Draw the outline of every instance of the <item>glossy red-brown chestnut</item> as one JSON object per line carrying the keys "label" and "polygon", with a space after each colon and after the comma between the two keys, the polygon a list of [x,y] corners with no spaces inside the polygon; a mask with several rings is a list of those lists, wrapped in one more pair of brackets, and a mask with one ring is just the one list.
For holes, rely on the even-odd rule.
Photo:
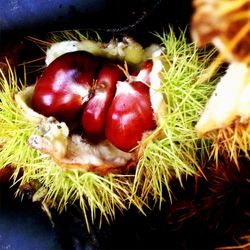
{"label": "glossy red-brown chestnut", "polygon": [[155,129],[156,125],[153,115],[153,111],[151,105],[150,95],[148,86],[140,81],[135,81],[130,83],[128,82],[119,82],[117,85],[117,91],[115,96],[108,111],[106,122],[106,126],[105,130],[106,138],[116,147],[122,150],[127,152],[131,150],[137,146],[138,142],[142,140],[143,133],[149,130]]}
{"label": "glossy red-brown chestnut", "polygon": [[83,104],[88,100],[90,91],[93,81],[96,77],[99,66],[99,60],[91,54],[83,51],[73,52],[67,53],[55,59],[45,70],[42,75],[38,80],[36,84],[32,100],[32,106],[34,110],[46,116],[52,116],[56,118],[60,121],[63,121],[70,125],[76,121],[82,110]]}
{"label": "glossy red-brown chestnut", "polygon": [[116,84],[117,82],[125,79],[125,75],[123,71],[116,64],[110,63],[105,63],[102,67],[98,75],[98,78],[95,84],[94,92],[92,97],[87,103],[84,109],[82,117],[82,126],[87,136],[93,139],[104,139],[104,134],[106,118],[107,113],[113,98],[114,98],[116,90]]}

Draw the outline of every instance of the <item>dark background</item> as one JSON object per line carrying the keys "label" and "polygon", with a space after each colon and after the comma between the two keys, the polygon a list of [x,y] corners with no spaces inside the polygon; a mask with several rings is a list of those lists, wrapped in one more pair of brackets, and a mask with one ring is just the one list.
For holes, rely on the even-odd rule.
{"label": "dark background", "polygon": [[105,35],[117,35],[130,34],[137,38],[143,42],[147,42],[152,36],[151,32],[156,31],[161,32],[170,25],[174,27],[178,33],[179,28],[184,28],[189,25],[192,9],[191,0],[128,0],[124,1],[116,0],[53,0],[32,1],[26,0],[10,0],[8,1],[0,0],[1,5],[0,14],[0,19],[1,23],[0,28],[1,42],[8,41],[11,37],[24,36],[25,34],[40,35],[45,32],[70,29],[92,29],[101,32]]}
{"label": "dark background", "polygon": [[[104,222],[100,230],[97,225],[93,225],[89,234],[80,213],[76,207],[70,207],[67,212],[60,214],[52,210],[53,224],[42,210],[39,204],[30,202],[29,195],[24,196],[23,200],[14,197],[15,188],[10,188],[8,184],[0,184],[0,249],[18,250],[35,249],[39,250],[70,249],[190,249],[213,249],[219,246],[234,244],[233,236],[225,230],[226,226],[222,227],[211,224],[209,220],[196,218],[194,207],[194,194],[197,183],[195,179],[191,178],[184,183],[185,189],[180,188],[178,184],[174,184],[176,201],[171,205],[166,194],[167,202],[163,204],[162,209],[156,208],[148,212],[146,217],[133,208],[123,214],[117,213],[116,220],[108,224]],[[161,32],[171,25],[177,33],[187,27],[187,39],[189,39],[189,27],[192,11],[191,0],[132,0],[120,1],[114,0],[82,1],[59,1],[55,0],[52,5],[50,1],[1,1],[0,22],[1,47],[6,49],[9,41],[15,41],[28,35],[41,36],[51,31],[69,29],[89,29],[96,30],[105,37],[130,35],[143,44],[151,43],[153,39],[152,32],[156,31]],[[230,216],[235,216],[229,214],[227,218],[230,226]]]}

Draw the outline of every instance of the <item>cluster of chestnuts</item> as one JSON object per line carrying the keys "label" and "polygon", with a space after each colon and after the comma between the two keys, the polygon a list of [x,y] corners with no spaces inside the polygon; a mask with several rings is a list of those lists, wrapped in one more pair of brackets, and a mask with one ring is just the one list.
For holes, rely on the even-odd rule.
{"label": "cluster of chestnuts", "polygon": [[150,74],[154,63],[149,59],[144,62],[139,70],[133,71],[118,62],[99,57],[85,51],[69,52],[58,57],[48,65],[36,83],[32,99],[32,108],[37,112],[47,117],[54,117],[61,122],[65,122],[71,131],[77,131],[84,135],[89,141],[94,143],[106,139],[110,142],[117,148],[123,151],[128,152],[134,148],[142,138],[144,132],[155,129],[156,123],[150,97]]}

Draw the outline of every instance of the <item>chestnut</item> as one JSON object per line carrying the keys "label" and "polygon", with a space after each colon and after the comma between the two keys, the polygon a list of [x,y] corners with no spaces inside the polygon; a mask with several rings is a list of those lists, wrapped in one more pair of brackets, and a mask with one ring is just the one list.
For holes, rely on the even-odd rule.
{"label": "chestnut", "polygon": [[87,136],[93,139],[98,140],[98,138],[104,139],[105,122],[108,110],[116,91],[116,85],[117,81],[121,81],[121,80],[125,79],[125,75],[123,71],[119,68],[117,64],[111,63],[105,63],[102,67],[98,75],[98,79],[94,85],[94,90],[92,98],[88,101],[84,109],[82,117],[82,126]]}
{"label": "chestnut", "polygon": [[117,91],[115,96],[108,111],[106,123],[105,134],[108,140],[115,146],[121,150],[128,152],[134,148],[142,138],[144,132],[155,129],[156,125],[153,115],[153,110],[151,106],[149,87],[143,83],[139,81],[134,81],[130,83],[128,82],[119,82],[117,86]]}
{"label": "chestnut", "polygon": [[35,111],[46,116],[52,116],[61,121],[66,122],[69,126],[77,120],[82,110],[83,104],[89,99],[89,95],[93,82],[96,77],[97,72],[100,63],[98,59],[90,53],[82,51],[78,51],[74,52],[71,52],[64,54],[57,58],[46,68],[41,76],[37,81],[35,87],[32,99],[32,106]]}

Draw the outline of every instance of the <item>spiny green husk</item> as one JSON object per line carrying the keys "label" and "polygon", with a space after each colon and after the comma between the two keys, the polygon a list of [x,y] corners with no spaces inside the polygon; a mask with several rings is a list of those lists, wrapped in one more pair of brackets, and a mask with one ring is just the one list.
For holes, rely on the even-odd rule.
{"label": "spiny green husk", "polygon": [[[16,169],[14,175],[15,179],[22,168],[24,174],[20,177],[21,185],[35,181],[39,183],[36,197],[40,197],[42,202],[55,207],[60,211],[67,208],[69,204],[75,203],[79,204],[88,226],[90,218],[94,223],[97,211],[108,220],[114,218],[116,209],[122,210],[128,209],[132,203],[141,211],[151,196],[157,201],[163,201],[163,189],[167,188],[170,199],[172,192],[169,182],[173,178],[177,178],[181,182],[183,176],[196,174],[203,161],[207,157],[210,143],[197,138],[194,127],[205,104],[214,89],[214,82],[201,82],[205,69],[212,55],[211,51],[200,51],[192,44],[187,43],[184,33],[177,39],[171,29],[168,33],[156,34],[165,49],[162,59],[165,67],[162,73],[162,86],[160,90],[164,97],[167,104],[167,108],[162,115],[160,126],[143,142],[144,150],[143,154],[139,160],[136,172],[128,176],[112,174],[103,177],[94,173],[77,170],[65,170],[58,166],[47,156],[32,150],[27,143],[29,136],[36,131],[36,125],[29,122],[23,115],[21,109],[14,103],[14,94],[28,84],[26,82],[19,87],[17,77],[11,70],[9,80],[2,75],[0,82],[2,90],[0,94],[1,99],[0,114],[0,135],[2,147],[0,154],[0,166],[14,165]],[[66,32],[61,36],[54,36],[52,40],[69,39],[74,40],[76,34],[76,40],[87,39],[82,35],[75,31],[71,33]],[[157,134],[161,134],[160,139]]]}
{"label": "spiny green husk", "polygon": [[250,152],[250,124],[249,119],[244,123],[239,122],[236,118],[233,124],[224,128],[221,128],[210,132],[207,136],[212,142],[210,158],[213,158],[218,164],[219,156],[224,155],[226,156],[235,163],[239,168],[238,161],[240,157],[244,157],[250,160],[249,150]]}
{"label": "spiny green husk", "polygon": [[137,169],[135,187],[136,190],[141,189],[142,197],[146,197],[150,193],[156,200],[162,200],[162,189],[166,186],[171,198],[171,188],[168,183],[173,177],[177,177],[181,183],[182,175],[194,175],[207,157],[210,146],[208,141],[198,139],[194,127],[197,122],[207,100],[211,94],[214,87],[214,82],[202,82],[203,77],[208,62],[214,51],[198,51],[194,44],[186,43],[185,32],[177,39],[171,30],[169,34],[157,35],[161,41],[163,46],[166,50],[161,60],[167,64],[162,73],[162,85],[160,90],[163,94],[167,104],[167,108],[163,116],[161,127],[157,129],[162,130],[164,135],[162,139],[150,143],[145,150],[144,155],[139,162]]}

